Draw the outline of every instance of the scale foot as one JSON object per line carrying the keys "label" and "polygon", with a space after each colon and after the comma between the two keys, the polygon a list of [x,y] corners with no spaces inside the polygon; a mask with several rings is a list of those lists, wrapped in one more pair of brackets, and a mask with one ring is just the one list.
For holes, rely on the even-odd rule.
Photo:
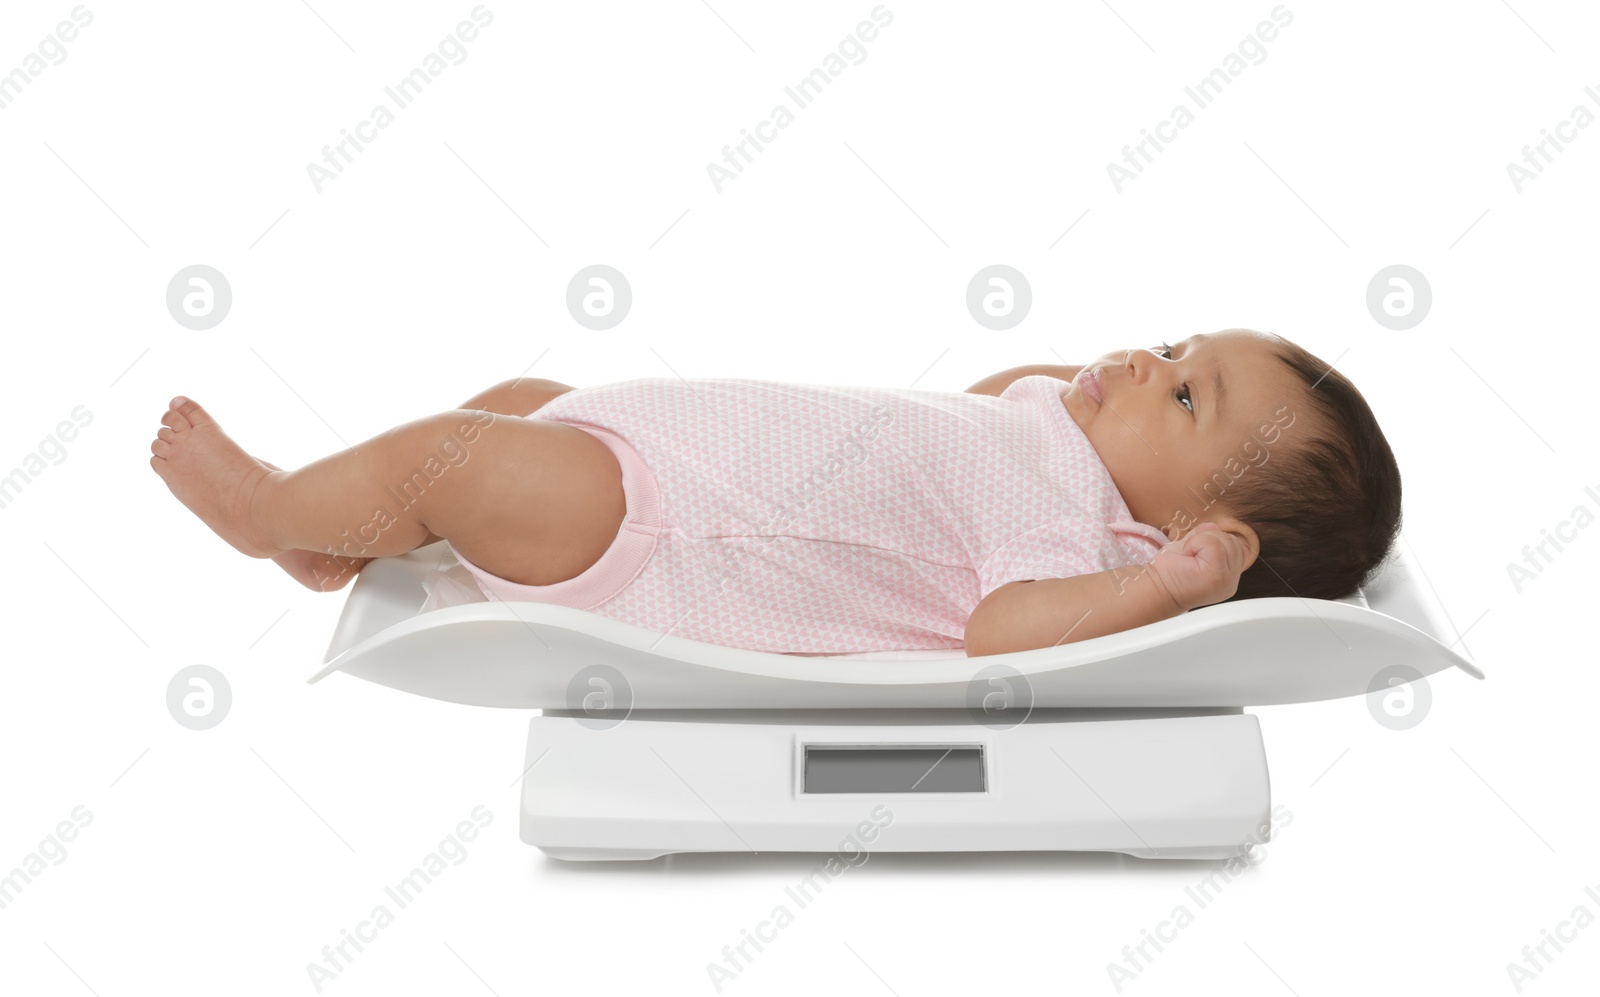
{"label": "scale foot", "polygon": [[538,846],[549,857],[564,861],[611,861],[620,860],[643,861],[652,860],[671,853],[665,851],[648,849],[607,848],[553,847]]}

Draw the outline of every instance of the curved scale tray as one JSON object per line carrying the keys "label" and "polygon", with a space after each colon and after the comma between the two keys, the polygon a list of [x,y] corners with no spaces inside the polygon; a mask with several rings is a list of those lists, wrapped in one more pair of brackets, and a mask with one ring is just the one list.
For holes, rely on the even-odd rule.
{"label": "curved scale tray", "polygon": [[585,666],[609,665],[625,678],[634,709],[965,708],[975,679],[985,683],[998,665],[1006,676],[1024,676],[1034,707],[1238,707],[1315,701],[1366,694],[1378,671],[1399,663],[1425,676],[1454,666],[1481,680],[1483,673],[1466,657],[1425,581],[1400,550],[1359,597],[1344,601],[1273,597],[1213,605],[1133,630],[1050,648],[970,658],[961,649],[837,655],[789,655],[729,648],[653,632],[569,607],[527,602],[479,601],[419,613],[427,595],[423,580],[446,555],[442,543],[366,565],[351,590],[323,665],[309,683],[338,671],[410,693],[462,704],[512,708],[573,709],[568,687]]}

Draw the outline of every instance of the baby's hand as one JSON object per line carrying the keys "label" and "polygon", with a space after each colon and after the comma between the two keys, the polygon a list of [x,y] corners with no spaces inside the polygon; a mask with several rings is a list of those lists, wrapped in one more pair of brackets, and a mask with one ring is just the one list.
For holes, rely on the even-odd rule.
{"label": "baby's hand", "polygon": [[1236,593],[1239,579],[1251,560],[1249,546],[1243,538],[1210,522],[1199,524],[1182,538],[1163,547],[1148,565],[1179,613],[1226,600]]}

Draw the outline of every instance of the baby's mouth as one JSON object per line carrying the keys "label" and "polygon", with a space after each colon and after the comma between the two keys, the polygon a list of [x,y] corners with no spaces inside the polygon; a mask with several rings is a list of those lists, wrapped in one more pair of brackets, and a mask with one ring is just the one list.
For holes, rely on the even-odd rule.
{"label": "baby's mouth", "polygon": [[1081,372],[1077,380],[1081,391],[1097,405],[1103,404],[1103,387],[1100,367],[1086,369]]}

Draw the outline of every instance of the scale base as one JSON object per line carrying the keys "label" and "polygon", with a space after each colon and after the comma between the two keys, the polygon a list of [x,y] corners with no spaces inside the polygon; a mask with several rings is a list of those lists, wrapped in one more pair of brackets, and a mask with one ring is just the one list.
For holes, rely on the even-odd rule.
{"label": "scale base", "polygon": [[[571,714],[535,716],[531,721],[522,792],[520,837],[553,858],[570,861],[643,860],[687,852],[834,852],[844,864],[860,864],[869,852],[1106,851],[1159,859],[1224,859],[1242,855],[1270,837],[1270,789],[1257,717],[1238,711],[1127,711],[1123,710],[1036,710],[1026,723],[1000,730],[948,715],[963,711],[899,711],[892,719],[871,711],[639,711],[613,724]],[[842,751],[853,759],[847,767],[822,764]],[[940,722],[917,723],[918,714],[944,715]]]}

